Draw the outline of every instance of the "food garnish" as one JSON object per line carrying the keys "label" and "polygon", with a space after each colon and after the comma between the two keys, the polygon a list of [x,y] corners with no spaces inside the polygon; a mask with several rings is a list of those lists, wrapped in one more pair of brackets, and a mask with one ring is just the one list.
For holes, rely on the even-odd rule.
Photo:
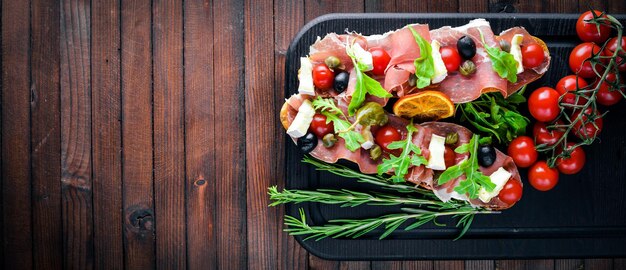
{"label": "food garnish", "polygon": [[414,118],[423,121],[432,121],[452,117],[455,111],[454,105],[446,95],[438,91],[427,90],[421,91],[415,94],[407,95],[401,98],[394,104],[393,109],[394,114],[398,116],[411,119]]}
{"label": "food garnish", "polygon": [[407,126],[407,132],[406,139],[393,142],[387,145],[387,148],[391,150],[402,149],[402,153],[397,157],[391,153],[388,159],[383,159],[381,164],[377,166],[378,176],[393,170],[394,174],[391,178],[393,182],[405,182],[404,176],[408,173],[409,166],[419,166],[428,162],[422,155],[420,147],[412,143],[413,133],[418,130],[413,126],[412,121]]}

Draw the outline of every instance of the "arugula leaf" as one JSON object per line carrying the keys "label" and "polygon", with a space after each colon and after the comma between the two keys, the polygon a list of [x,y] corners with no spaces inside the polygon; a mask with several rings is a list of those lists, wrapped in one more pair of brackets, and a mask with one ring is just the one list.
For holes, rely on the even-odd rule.
{"label": "arugula leaf", "polygon": [[509,82],[513,83],[517,82],[517,68],[518,62],[514,59],[513,55],[496,47],[491,47],[485,42],[484,37],[481,31],[479,30],[482,42],[485,49],[491,60],[494,71],[496,71],[501,78],[506,78]]}
{"label": "arugula leaf", "polygon": [[407,126],[407,136],[405,140],[397,141],[390,143],[386,148],[393,149],[402,149],[402,153],[397,157],[395,155],[391,154],[389,159],[383,159],[382,163],[377,168],[378,175],[381,175],[393,169],[395,174],[391,178],[393,182],[405,182],[404,176],[408,173],[409,166],[419,166],[428,162],[421,154],[421,150],[420,147],[412,143],[412,134],[418,130],[413,126],[412,121]]}
{"label": "arugula leaf", "polygon": [[347,54],[351,58],[354,65],[354,70],[356,74],[356,83],[348,108],[349,115],[352,116],[365,100],[367,93],[382,98],[389,98],[393,96],[383,88],[379,82],[370,77],[364,72],[368,69],[367,65],[359,63],[356,55],[355,50],[352,46],[359,46],[357,42],[351,46],[347,45],[346,50]]}
{"label": "arugula leaf", "polygon": [[345,140],[345,145],[347,149],[353,152],[360,148],[362,144],[365,140],[362,135],[358,132],[349,129],[351,124],[347,119],[342,110],[337,107],[332,99],[325,99],[318,96],[312,103],[315,109],[321,111],[321,113],[327,117],[327,122],[332,121],[334,126],[334,131],[337,135]]}
{"label": "arugula leaf", "polygon": [[435,73],[434,66],[434,61],[432,57],[432,48],[430,44],[422,37],[409,25],[408,27],[413,35],[415,40],[418,45],[420,49],[420,57],[414,60],[414,64],[416,69],[415,74],[417,78],[416,86],[420,89],[429,86],[431,83],[431,79]]}
{"label": "arugula leaf", "polygon": [[460,194],[468,194],[469,198],[474,199],[478,197],[478,192],[481,187],[483,187],[488,191],[493,191],[495,184],[493,184],[488,176],[486,176],[480,172],[477,155],[477,151],[479,142],[484,142],[483,138],[481,139],[478,135],[474,134],[469,143],[461,145],[455,149],[455,153],[470,153],[469,158],[456,165],[447,168],[438,178],[438,184],[442,185],[465,174],[466,179],[459,182],[459,185],[454,188],[454,191]]}

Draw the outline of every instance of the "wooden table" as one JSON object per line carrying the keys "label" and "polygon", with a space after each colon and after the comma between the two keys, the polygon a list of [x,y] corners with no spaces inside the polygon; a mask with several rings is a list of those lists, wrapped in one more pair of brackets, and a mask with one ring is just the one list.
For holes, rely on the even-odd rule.
{"label": "wooden table", "polygon": [[[191,268],[328,269],[580,269],[626,269],[626,259],[517,260],[384,262],[337,262],[325,261],[308,254],[292,238],[281,231],[283,208],[268,208],[267,186],[283,184],[285,135],[276,116],[283,101],[284,60],[287,48],[294,35],[305,23],[322,14],[333,12],[542,12],[577,13],[586,9],[586,1],[527,1],[459,0],[405,1],[359,0],[343,2],[329,0],[217,1],[77,0],[37,0],[25,1],[3,0],[2,17],[1,190],[2,269],[54,268],[97,269]],[[613,13],[626,12],[626,3],[620,0],[594,1],[593,6]]]}

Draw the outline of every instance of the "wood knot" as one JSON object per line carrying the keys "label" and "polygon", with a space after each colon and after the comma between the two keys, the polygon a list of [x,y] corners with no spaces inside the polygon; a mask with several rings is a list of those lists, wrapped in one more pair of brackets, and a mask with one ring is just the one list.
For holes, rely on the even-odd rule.
{"label": "wood knot", "polygon": [[206,184],[206,180],[202,178],[199,179],[194,182],[195,187],[196,186],[202,186]]}
{"label": "wood knot", "polygon": [[152,210],[143,208],[135,208],[127,217],[127,224],[130,224],[133,230],[142,231],[153,231],[154,227],[154,216]]}

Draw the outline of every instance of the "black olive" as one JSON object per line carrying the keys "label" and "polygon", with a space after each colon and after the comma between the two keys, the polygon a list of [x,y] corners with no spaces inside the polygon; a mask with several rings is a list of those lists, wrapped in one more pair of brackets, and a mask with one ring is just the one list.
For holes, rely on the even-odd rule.
{"label": "black olive", "polygon": [[298,137],[297,143],[298,147],[305,153],[308,153],[312,151],[317,146],[318,142],[318,138],[312,132],[308,132],[303,136],[299,138]]}
{"label": "black olive", "polygon": [[341,93],[347,89],[349,81],[349,73],[345,71],[341,71],[335,76],[333,85],[335,90],[339,93]]}
{"label": "black olive", "polygon": [[462,58],[467,60],[471,59],[475,56],[476,52],[476,45],[472,38],[465,36],[463,36],[458,40],[457,45],[457,49],[459,53]]}
{"label": "black olive", "polygon": [[477,156],[479,165],[483,167],[489,167],[495,162],[496,158],[496,152],[494,147],[490,145],[482,145],[478,147]]}

